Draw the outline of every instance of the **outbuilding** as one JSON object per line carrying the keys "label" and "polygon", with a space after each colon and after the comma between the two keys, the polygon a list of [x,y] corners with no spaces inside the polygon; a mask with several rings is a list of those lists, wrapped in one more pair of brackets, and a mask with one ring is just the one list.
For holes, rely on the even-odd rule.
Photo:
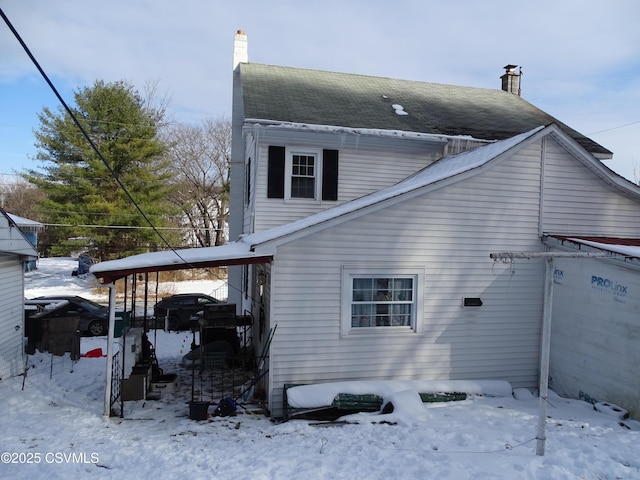
{"label": "outbuilding", "polygon": [[4,210],[0,209],[0,380],[23,373],[25,367],[23,347],[24,329],[24,277],[25,263],[34,261],[39,257],[35,248],[12,219]]}

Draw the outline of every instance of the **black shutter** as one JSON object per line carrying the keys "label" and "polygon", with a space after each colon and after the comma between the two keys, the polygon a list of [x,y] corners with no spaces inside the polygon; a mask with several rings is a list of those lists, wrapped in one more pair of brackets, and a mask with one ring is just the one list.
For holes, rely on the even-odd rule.
{"label": "black shutter", "polygon": [[338,200],[338,150],[328,150],[323,150],[322,189],[322,200],[333,201]]}
{"label": "black shutter", "polygon": [[285,183],[285,147],[273,146],[269,146],[268,153],[268,175],[267,198],[284,198]]}

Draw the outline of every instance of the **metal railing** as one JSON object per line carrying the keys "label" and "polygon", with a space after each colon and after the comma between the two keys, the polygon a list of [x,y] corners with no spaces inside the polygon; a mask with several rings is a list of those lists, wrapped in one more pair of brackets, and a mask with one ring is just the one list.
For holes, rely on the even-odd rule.
{"label": "metal railing", "polygon": [[118,400],[121,396],[121,379],[122,369],[120,365],[120,352],[113,355],[111,362],[112,375],[111,380],[111,388],[110,407],[112,407]]}

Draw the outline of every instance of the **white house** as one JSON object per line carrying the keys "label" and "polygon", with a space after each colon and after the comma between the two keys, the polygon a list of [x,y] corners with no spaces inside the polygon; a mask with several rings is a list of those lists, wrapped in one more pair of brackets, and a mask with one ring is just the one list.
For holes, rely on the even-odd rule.
{"label": "white house", "polygon": [[611,152],[525,101],[518,94],[518,74],[510,64],[502,78],[504,90],[480,89],[248,63],[245,34],[236,35],[231,183],[231,244],[175,254],[151,254],[92,266],[91,272],[109,282],[137,269],[178,268],[182,257],[192,265],[230,264],[229,297],[240,313],[251,311],[255,317],[254,340],[259,351],[269,329],[278,326],[271,346],[265,383],[269,410],[276,416],[283,414],[283,385],[290,384],[379,379],[493,379],[509,381],[514,387],[537,387],[540,370],[540,340],[544,299],[544,262],[536,260],[497,264],[488,256],[495,251],[541,252],[556,248],[545,243],[549,237],[578,236],[640,238],[640,188],[609,170],[601,161],[611,158]]}
{"label": "white house", "polygon": [[20,374],[24,371],[23,339],[24,335],[24,263],[36,260],[38,255],[33,245],[24,235],[15,223],[4,210],[0,209],[0,380]]}

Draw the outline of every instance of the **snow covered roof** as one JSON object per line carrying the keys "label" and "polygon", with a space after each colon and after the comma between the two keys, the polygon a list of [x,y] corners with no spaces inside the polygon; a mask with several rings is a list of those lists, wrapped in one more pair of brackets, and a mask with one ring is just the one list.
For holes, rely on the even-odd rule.
{"label": "snow covered roof", "polygon": [[611,158],[611,152],[518,96],[501,90],[458,86],[268,65],[253,63],[241,63],[239,67],[245,122],[249,119],[257,119],[304,124],[329,125],[362,129],[377,129],[451,136],[463,135],[484,140],[502,140],[530,130],[539,125],[548,125],[554,123],[592,154],[600,158]]}
{"label": "snow covered roof", "polygon": [[133,273],[175,270],[193,268],[202,268],[220,266],[269,262],[273,258],[268,255],[260,255],[250,250],[250,245],[243,242],[232,242],[222,246],[174,250],[141,254],[116,260],[101,262],[90,266],[90,273],[108,283]]}
{"label": "snow covered roof", "polygon": [[19,227],[22,229],[35,230],[44,228],[43,224],[39,222],[22,217],[12,214],[7,212],[8,217]]}

